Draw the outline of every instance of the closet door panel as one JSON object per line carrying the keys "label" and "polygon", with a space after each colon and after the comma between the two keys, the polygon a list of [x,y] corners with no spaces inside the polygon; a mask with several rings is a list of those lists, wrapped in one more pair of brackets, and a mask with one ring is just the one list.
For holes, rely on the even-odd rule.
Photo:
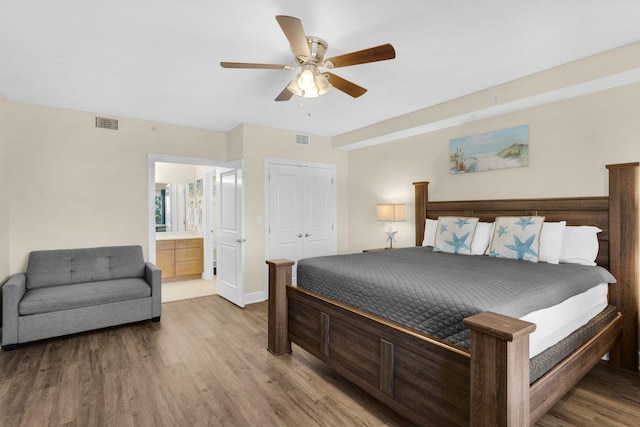
{"label": "closet door panel", "polygon": [[296,261],[301,258],[303,247],[303,222],[304,218],[302,201],[303,195],[302,168],[296,166],[271,164],[269,178],[270,252],[270,258],[284,258]]}
{"label": "closet door panel", "polygon": [[335,193],[333,181],[333,173],[331,169],[309,167],[304,169],[304,226],[304,245],[303,252],[305,257],[311,257],[335,254],[335,233],[334,226],[335,220],[334,216],[335,208]]}

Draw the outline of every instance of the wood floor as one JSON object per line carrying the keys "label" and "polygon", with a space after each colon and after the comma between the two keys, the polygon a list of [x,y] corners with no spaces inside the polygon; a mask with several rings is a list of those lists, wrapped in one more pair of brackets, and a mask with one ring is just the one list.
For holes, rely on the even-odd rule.
{"label": "wood floor", "polygon": [[[240,310],[216,295],[164,304],[161,323],[147,322],[19,346],[16,351],[0,353],[0,426],[355,426],[406,426],[408,422],[343,379],[302,350],[294,346],[293,354],[276,358],[266,350],[266,303],[254,304]],[[595,368],[580,384],[539,421],[538,426],[623,426],[640,425],[640,374],[614,370],[603,363]]]}

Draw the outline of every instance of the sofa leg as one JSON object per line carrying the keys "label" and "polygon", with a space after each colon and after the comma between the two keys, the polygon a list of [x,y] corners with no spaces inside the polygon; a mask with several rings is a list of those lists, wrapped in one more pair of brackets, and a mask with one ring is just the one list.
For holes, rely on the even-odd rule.
{"label": "sofa leg", "polygon": [[17,344],[11,344],[3,346],[2,345],[2,349],[5,351],[12,351],[16,349],[17,348]]}
{"label": "sofa leg", "polygon": [[156,316],[158,317],[154,317],[150,320],[153,322],[159,322],[161,318],[160,316]]}

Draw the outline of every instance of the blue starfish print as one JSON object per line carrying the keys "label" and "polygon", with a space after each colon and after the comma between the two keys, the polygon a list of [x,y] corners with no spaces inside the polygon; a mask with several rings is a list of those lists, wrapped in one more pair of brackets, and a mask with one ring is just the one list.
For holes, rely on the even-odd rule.
{"label": "blue starfish print", "polygon": [[492,257],[498,257],[499,255],[500,254],[496,251],[495,250],[491,250],[489,256]]}
{"label": "blue starfish print", "polygon": [[444,224],[441,224],[439,230],[441,234],[445,232],[446,230],[447,232],[447,229],[448,225]]}
{"label": "blue starfish print", "polygon": [[499,228],[497,232],[500,238],[503,234],[507,233],[507,227],[505,226],[499,226]]}
{"label": "blue starfish print", "polygon": [[505,245],[506,248],[513,250],[517,252],[517,259],[522,260],[526,254],[532,255],[532,256],[536,257],[537,253],[533,250],[530,247],[534,240],[537,235],[533,234],[524,242],[520,241],[520,239],[516,236],[514,236],[514,245]]}
{"label": "blue starfish print", "polygon": [[535,222],[531,219],[533,218],[525,218],[523,217],[519,219],[515,224],[521,226],[521,229],[523,230],[529,225],[533,225]]}
{"label": "blue starfish print", "polygon": [[453,237],[453,240],[449,241],[444,241],[448,244],[454,247],[454,253],[458,253],[460,249],[470,249],[470,248],[465,242],[470,233],[471,232],[468,232],[458,239],[457,235],[454,233],[452,233]]}
{"label": "blue starfish print", "polygon": [[469,221],[465,218],[458,218],[455,222],[456,225],[460,228],[461,228],[465,225],[469,224]]}

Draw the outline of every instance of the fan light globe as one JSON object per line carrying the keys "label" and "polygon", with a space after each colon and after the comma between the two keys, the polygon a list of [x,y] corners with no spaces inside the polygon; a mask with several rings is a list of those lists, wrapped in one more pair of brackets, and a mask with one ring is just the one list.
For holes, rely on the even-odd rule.
{"label": "fan light globe", "polygon": [[309,68],[302,70],[298,79],[298,85],[302,90],[307,91],[312,90],[310,89],[315,89],[315,82],[314,75],[313,71]]}
{"label": "fan light globe", "polygon": [[302,92],[302,96],[305,98],[316,98],[320,95],[318,91],[315,87],[313,87],[305,91],[304,89]]}
{"label": "fan light globe", "polygon": [[328,92],[331,87],[331,85],[326,77],[322,74],[318,74],[315,79],[315,85],[317,89],[318,95],[322,95]]}

